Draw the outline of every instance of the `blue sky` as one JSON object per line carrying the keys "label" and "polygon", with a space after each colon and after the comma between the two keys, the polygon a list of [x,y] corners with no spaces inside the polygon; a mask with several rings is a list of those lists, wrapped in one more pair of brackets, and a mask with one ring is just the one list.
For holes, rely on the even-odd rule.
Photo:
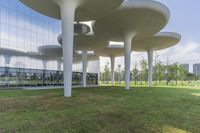
{"label": "blue sky", "polygon": [[[177,61],[181,63],[189,63],[190,65],[190,72],[192,72],[192,65],[195,63],[200,63],[200,13],[199,15],[200,11],[199,5],[200,7],[200,1],[198,0],[156,0],[166,5],[170,10],[170,18],[169,22],[165,28],[164,27],[163,31],[171,31],[180,33],[182,37],[182,39],[180,43],[173,47],[165,50],[159,51],[156,53],[159,55],[159,59],[165,62],[167,62],[166,61],[168,57],[171,63],[172,63]],[[134,52],[132,55],[132,65],[133,67],[136,62],[138,64],[139,61],[142,57],[147,58],[145,53],[138,53]],[[122,64],[123,60],[123,58],[119,58],[118,60],[117,58],[117,64]],[[104,65],[108,60],[104,59],[105,61]]]}
{"label": "blue sky", "polygon": [[177,32],[181,34],[182,38],[181,42],[176,46],[172,48],[163,51],[170,57],[172,61],[179,61],[183,63],[190,63],[190,68],[192,68],[192,64],[195,63],[200,63],[200,17],[199,13],[200,13],[199,9],[200,1],[198,0],[159,0],[159,2],[161,2],[167,6],[170,10],[171,15],[170,20],[164,31],[173,31]]}
{"label": "blue sky", "polygon": [[170,10],[171,15],[170,20],[168,24],[164,30],[174,31],[178,32],[182,35],[182,39],[181,44],[183,43],[184,44],[191,41],[196,42],[200,42],[200,37],[199,39],[200,32],[200,28],[199,23],[200,25],[200,20],[199,9],[200,1],[196,0],[158,0],[161,2],[168,6],[168,7]]}

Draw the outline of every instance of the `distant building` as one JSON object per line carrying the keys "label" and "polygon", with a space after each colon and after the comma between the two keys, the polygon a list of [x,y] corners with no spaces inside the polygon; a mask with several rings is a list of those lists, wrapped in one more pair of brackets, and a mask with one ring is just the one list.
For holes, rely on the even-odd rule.
{"label": "distant building", "polygon": [[180,66],[187,72],[189,73],[189,64],[181,64]]}
{"label": "distant building", "polygon": [[193,74],[197,76],[200,76],[200,63],[198,64],[194,64],[193,67]]}

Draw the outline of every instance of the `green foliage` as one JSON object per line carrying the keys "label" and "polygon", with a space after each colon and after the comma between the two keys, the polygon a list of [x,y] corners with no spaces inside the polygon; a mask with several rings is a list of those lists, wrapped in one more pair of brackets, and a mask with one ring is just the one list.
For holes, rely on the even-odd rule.
{"label": "green foliage", "polygon": [[132,71],[132,79],[134,80],[135,86],[136,84],[136,83],[139,77],[139,70],[137,68],[137,64],[135,64],[134,69]]}
{"label": "green foliage", "polygon": [[147,59],[146,61],[143,57],[141,61],[140,60],[141,72],[141,80],[143,81],[147,81],[148,73],[147,64],[148,66],[147,61]]}
{"label": "green foliage", "polygon": [[164,79],[165,75],[165,67],[162,61],[156,61],[154,69],[154,76],[156,81],[156,85],[158,80],[159,82],[159,83]]}
{"label": "green foliage", "polygon": [[115,82],[116,80],[118,84],[121,84],[121,82],[124,78],[124,71],[121,70],[121,65],[119,64],[117,69],[115,73]]}
{"label": "green foliage", "polygon": [[104,68],[103,72],[101,74],[102,79],[104,82],[105,80],[108,85],[110,78],[110,71],[109,64],[107,63]]}

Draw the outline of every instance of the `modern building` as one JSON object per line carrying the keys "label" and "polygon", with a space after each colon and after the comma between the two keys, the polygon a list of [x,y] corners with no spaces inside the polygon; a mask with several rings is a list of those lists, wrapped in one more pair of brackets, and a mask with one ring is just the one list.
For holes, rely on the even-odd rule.
{"label": "modern building", "polygon": [[[0,48],[12,49],[25,52],[38,52],[38,47],[46,45],[59,45],[57,41],[57,37],[61,32],[61,25],[60,21],[46,16],[39,13],[31,9],[23,4],[18,0],[0,0]],[[63,85],[63,71],[58,71],[57,65],[57,61],[48,61],[47,68],[48,69],[44,70],[43,65],[43,61],[39,59],[32,58],[27,56],[22,56],[18,57],[16,56],[12,56],[9,66],[5,61],[5,55],[0,54],[0,86],[20,86],[53,85]],[[88,72],[87,79],[90,84],[96,83],[97,76],[96,67],[98,66],[97,62],[90,62],[88,65]],[[81,64],[73,64],[73,84],[77,84],[79,85],[83,82],[81,81],[82,69]]]}
{"label": "modern building", "polygon": [[193,64],[193,74],[199,77],[200,75],[200,63],[198,64]]}
{"label": "modern building", "polygon": [[[92,61],[94,67],[90,67],[87,53],[90,51],[96,51],[106,49],[109,41],[117,41],[125,43],[122,52],[124,57],[125,75],[125,89],[130,90],[130,74],[131,52],[138,49],[136,44],[140,44],[139,50],[145,51],[148,53],[149,75],[149,85],[151,88],[152,82],[152,77],[153,55],[154,51],[166,48],[176,44],[181,39],[179,34],[170,32],[166,33],[159,33],[166,26],[169,21],[170,15],[169,9],[164,5],[162,3],[151,0],[144,0],[140,1],[136,0],[131,1],[121,0],[75,0],[23,0],[1,0],[1,14],[1,28],[1,43],[0,47],[4,47],[26,52],[45,55],[37,48],[43,46],[59,45],[56,39],[58,34],[62,33],[62,46],[62,58],[55,59],[63,62],[63,70],[61,75],[60,72],[61,69],[56,68],[57,63],[48,61],[46,58],[34,58],[24,55],[24,57],[16,58],[17,61],[11,60],[9,66],[10,67],[18,67],[13,62],[17,64],[24,64],[18,68],[25,69],[40,69],[44,70],[42,79],[44,84],[46,79],[44,77],[46,70],[53,70],[58,71],[58,75],[62,76],[64,84],[64,97],[71,97],[72,93],[72,85],[78,81],[82,76],[83,85],[86,86],[87,72],[91,74],[93,84],[97,84],[99,78],[98,75],[99,60]],[[80,24],[84,21],[95,21],[92,24],[92,30],[77,30],[88,33],[82,33],[76,34],[76,24]],[[82,69],[80,64],[73,64],[74,55],[73,53],[78,50],[82,52]],[[59,78],[55,76],[52,80],[59,84]],[[114,68],[114,59],[112,56],[112,68]],[[47,52],[51,55],[55,53],[55,52]],[[8,73],[6,78],[10,78],[10,74]],[[94,71],[86,71],[92,68]],[[18,80],[18,75],[14,77]],[[93,31],[92,34],[88,32]],[[4,65],[1,67],[8,67]],[[80,70],[79,74],[76,73]],[[114,73],[112,75],[113,78]]]}
{"label": "modern building", "polygon": [[182,64],[180,65],[185,71],[189,73],[189,64],[185,63],[187,64]]}

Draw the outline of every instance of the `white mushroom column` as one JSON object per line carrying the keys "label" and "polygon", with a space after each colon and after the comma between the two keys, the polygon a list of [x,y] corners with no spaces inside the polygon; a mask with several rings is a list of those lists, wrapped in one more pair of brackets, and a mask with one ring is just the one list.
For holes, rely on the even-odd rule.
{"label": "white mushroom column", "polygon": [[74,21],[75,11],[78,5],[78,1],[66,0],[55,0],[55,2],[60,6],[61,14],[62,30],[63,40],[62,38],[63,44],[63,52],[64,76],[64,96],[67,97],[71,97],[72,81],[72,70],[73,52],[73,41],[74,25]]}
{"label": "white mushroom column", "polygon": [[132,40],[134,36],[134,34],[132,33],[127,33],[126,35],[125,33],[123,40],[124,38],[124,47],[125,61],[124,59],[125,63],[125,86],[126,90],[129,90],[130,88],[130,69],[131,55],[131,51],[132,47],[131,49],[132,44]]}
{"label": "white mushroom column", "polygon": [[148,49],[147,51],[148,57],[148,77],[149,87],[152,87],[152,82],[153,68],[153,55],[154,51],[152,49]]}
{"label": "white mushroom column", "polygon": [[115,64],[115,56],[110,56],[111,64],[111,78],[112,86],[114,86],[115,78],[114,80],[115,74],[114,70]]}
{"label": "white mushroom column", "polygon": [[63,61],[59,60],[57,62],[57,67],[58,71],[61,71],[61,66],[62,62]]}
{"label": "white mushroom column", "polygon": [[5,66],[8,67],[10,66],[11,56],[9,55],[4,55],[5,61]]}
{"label": "white mushroom column", "polygon": [[9,55],[4,55],[5,61],[5,67],[8,67],[8,69],[6,69],[6,76],[5,80],[7,85],[9,86],[9,77],[10,79],[9,70],[10,69],[9,66],[10,68],[11,56]]}
{"label": "white mushroom column", "polygon": [[47,64],[47,60],[43,60],[42,62],[43,66],[43,85],[45,85],[46,77]]}
{"label": "white mushroom column", "polygon": [[83,87],[86,87],[87,85],[87,51],[82,51],[82,62],[83,76]]}
{"label": "white mushroom column", "polygon": [[58,86],[60,84],[59,82],[60,76],[59,77],[60,73],[60,72],[62,69],[61,68],[62,60],[58,60],[57,63],[57,67],[58,71],[57,72],[57,76],[56,81]]}
{"label": "white mushroom column", "polygon": [[98,64],[98,85],[100,85],[100,78],[101,72],[100,63],[100,59],[99,57]]}
{"label": "white mushroom column", "polygon": [[47,70],[47,65],[48,61],[47,60],[43,60],[42,62],[43,66],[43,69],[46,70]]}

